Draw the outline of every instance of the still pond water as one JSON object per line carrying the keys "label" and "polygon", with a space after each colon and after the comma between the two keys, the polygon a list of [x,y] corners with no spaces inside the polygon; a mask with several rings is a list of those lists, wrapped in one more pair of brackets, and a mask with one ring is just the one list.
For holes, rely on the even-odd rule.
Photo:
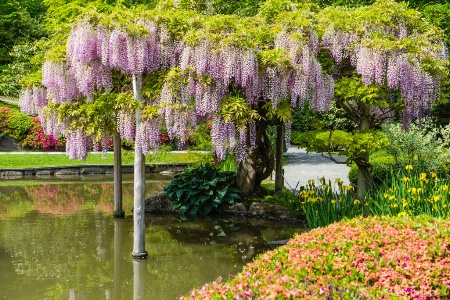
{"label": "still pond water", "polygon": [[[130,214],[133,203],[133,188],[132,177],[124,176],[123,206],[127,216],[124,220],[112,218],[113,206],[113,178],[108,176],[89,176],[61,180],[54,177],[47,179],[0,180],[0,299],[153,299],[157,300],[174,299],[188,291],[220,276],[226,278],[237,273],[257,254],[268,249],[264,242],[289,238],[296,232],[304,230],[302,225],[286,224],[253,219],[220,217],[186,220],[172,216],[146,215],[146,249],[149,253],[148,260],[136,261],[131,258],[133,239],[133,221]],[[167,176],[146,175],[147,196],[155,193],[171,181]]]}

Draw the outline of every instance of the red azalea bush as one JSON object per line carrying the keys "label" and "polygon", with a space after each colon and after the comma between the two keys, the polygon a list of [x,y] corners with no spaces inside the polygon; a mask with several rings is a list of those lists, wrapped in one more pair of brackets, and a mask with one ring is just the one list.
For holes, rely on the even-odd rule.
{"label": "red azalea bush", "polygon": [[57,139],[51,135],[45,135],[44,131],[38,118],[34,117],[32,121],[32,126],[28,133],[26,137],[21,141],[20,146],[27,149],[38,150],[53,151],[62,148],[64,148],[65,142],[63,138]]}
{"label": "red azalea bush", "polygon": [[220,279],[199,289],[193,290],[191,294],[179,299],[448,299],[450,295],[450,221],[435,219],[423,216],[412,218],[394,218],[390,217],[360,218],[340,222],[299,235],[290,240],[287,245],[261,255],[251,263],[247,265],[243,271],[231,280],[224,282]]}

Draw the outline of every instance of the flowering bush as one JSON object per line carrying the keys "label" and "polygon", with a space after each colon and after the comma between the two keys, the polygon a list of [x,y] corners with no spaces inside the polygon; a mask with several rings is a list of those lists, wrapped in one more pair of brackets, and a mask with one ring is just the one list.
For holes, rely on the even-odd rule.
{"label": "flowering bush", "polygon": [[369,198],[368,203],[371,214],[376,215],[383,215],[396,216],[425,214],[431,216],[448,218],[450,215],[450,195],[449,187],[450,183],[448,179],[439,179],[437,174],[433,172],[428,173],[420,172],[415,172],[412,165],[406,165],[405,171],[393,172],[390,177],[386,179],[385,183],[380,187],[374,195]]}
{"label": "flowering bush", "polygon": [[206,121],[197,125],[193,131],[190,135],[188,139],[189,147],[190,150],[207,151],[211,151],[212,147],[211,138],[212,118],[208,117]]}
{"label": "flowering bush", "polygon": [[44,131],[38,118],[34,117],[32,121],[32,126],[28,133],[26,137],[21,141],[20,146],[26,148],[36,150],[56,150],[56,149],[64,146],[65,142],[63,138],[57,139],[51,135],[45,135]]}
{"label": "flowering bush", "polygon": [[389,217],[369,218],[358,218],[333,224],[325,228],[315,229],[295,237],[284,246],[263,254],[247,266],[235,277],[225,282],[220,278],[216,281],[194,290],[188,295],[179,299],[400,299],[447,299],[450,295],[450,220],[437,220],[423,216],[415,218],[393,218]]}

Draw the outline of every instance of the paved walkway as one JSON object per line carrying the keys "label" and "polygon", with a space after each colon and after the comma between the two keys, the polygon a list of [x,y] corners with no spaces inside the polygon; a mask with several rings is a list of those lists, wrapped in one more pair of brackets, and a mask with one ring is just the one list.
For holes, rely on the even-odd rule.
{"label": "paved walkway", "polygon": [[[338,164],[324,157],[317,153],[306,153],[306,149],[298,149],[297,146],[291,146],[284,155],[289,158],[287,164],[283,166],[285,181],[285,187],[289,189],[295,189],[298,183],[297,191],[302,186],[307,185],[309,179],[313,179],[317,182],[318,178],[325,177],[326,181],[330,180],[334,184],[335,179],[339,178],[344,181],[344,184],[349,184],[348,173],[350,168],[344,164]],[[344,161],[344,157],[336,157],[343,161]]]}
{"label": "paved walkway", "polygon": [[18,105],[18,99],[14,99],[3,96],[0,96],[0,101],[12,104]]}

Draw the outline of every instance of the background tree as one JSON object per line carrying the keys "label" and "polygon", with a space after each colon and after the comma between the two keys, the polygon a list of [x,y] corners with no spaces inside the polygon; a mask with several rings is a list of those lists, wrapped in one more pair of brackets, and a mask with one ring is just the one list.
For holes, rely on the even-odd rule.
{"label": "background tree", "polygon": [[[419,12],[407,8],[407,4],[399,4],[392,1],[376,1],[373,5],[352,9],[348,9],[328,7],[321,12],[319,25],[322,33],[322,43],[334,60],[333,72],[336,79],[336,106],[345,110],[347,114],[358,126],[359,133],[372,134],[368,131],[398,109],[402,107],[402,118],[406,128],[410,120],[422,116],[440,97],[440,83],[445,72],[446,50],[443,33],[422,20]],[[363,147],[356,147],[358,154],[353,154],[351,158],[358,166],[358,196],[362,198],[373,185],[369,170],[370,166],[368,157],[369,151]],[[373,150],[374,143],[368,143]]]}

